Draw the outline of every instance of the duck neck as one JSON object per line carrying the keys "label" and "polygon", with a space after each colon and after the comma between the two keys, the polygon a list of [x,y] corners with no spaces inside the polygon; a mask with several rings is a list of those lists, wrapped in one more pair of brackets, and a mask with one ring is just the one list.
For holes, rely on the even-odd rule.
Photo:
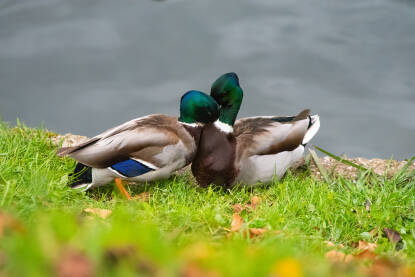
{"label": "duck neck", "polygon": [[242,101],[237,101],[237,102],[229,106],[223,107],[221,107],[220,111],[220,115],[217,121],[215,122],[219,122],[218,125],[222,127],[221,130],[227,130],[230,132],[234,131],[233,130],[233,126],[240,108],[241,102]]}
{"label": "duck neck", "polygon": [[181,122],[179,121],[187,132],[192,136],[195,141],[196,145],[198,144],[200,137],[202,126],[201,124],[197,123],[190,123],[192,124]]}

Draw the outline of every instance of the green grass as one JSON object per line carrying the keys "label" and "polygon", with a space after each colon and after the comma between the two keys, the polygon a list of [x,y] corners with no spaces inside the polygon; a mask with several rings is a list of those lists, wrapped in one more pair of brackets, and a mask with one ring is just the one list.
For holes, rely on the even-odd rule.
{"label": "green grass", "polygon": [[[191,276],[224,276],[297,276],[350,276],[362,274],[362,265],[355,263],[334,266],[326,260],[325,253],[330,250],[325,241],[344,244],[345,248],[338,250],[347,253],[357,254],[356,243],[361,240],[377,243],[376,255],[410,266],[415,265],[415,185],[414,172],[401,172],[390,179],[363,172],[356,182],[340,178],[318,181],[312,178],[307,170],[299,173],[289,173],[282,180],[261,188],[235,188],[230,191],[212,188],[202,189],[197,187],[189,176],[176,176],[164,181],[127,187],[133,195],[146,191],[150,193],[149,201],[125,200],[112,185],[86,193],[74,191],[67,187],[67,175],[74,168],[74,161],[69,158],[62,159],[55,156],[57,148],[49,140],[50,133],[44,130],[32,129],[21,126],[11,128],[0,122],[0,204],[3,215],[0,219],[0,224],[5,222],[3,214],[9,214],[20,222],[21,228],[6,223],[0,241],[0,275],[11,276],[54,276],[59,270],[59,264],[65,263],[68,253],[77,253],[90,265],[97,276]],[[240,232],[231,233],[226,230],[231,225],[234,203],[246,204],[254,194],[263,198],[256,210],[241,212],[244,222]],[[93,207],[112,210],[112,214],[105,220],[95,216],[86,216],[83,209]],[[403,240],[395,245],[386,238],[383,231],[385,227],[399,231]],[[268,230],[265,234],[254,238],[245,235],[247,228],[264,228]],[[364,206],[367,200],[372,204],[369,213]],[[365,263],[364,268],[369,268],[371,261]]]}

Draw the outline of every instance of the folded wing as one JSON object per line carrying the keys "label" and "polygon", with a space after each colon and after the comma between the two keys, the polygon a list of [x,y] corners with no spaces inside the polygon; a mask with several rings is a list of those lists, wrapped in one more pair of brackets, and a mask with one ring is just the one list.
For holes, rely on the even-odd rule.
{"label": "folded wing", "polygon": [[237,147],[240,148],[238,152],[240,153],[239,159],[247,158],[253,155],[267,155],[279,153],[285,151],[291,151],[295,149],[304,142],[303,140],[307,133],[309,128],[312,124],[312,117],[308,114],[311,112],[307,109],[300,112],[297,116],[285,117],[267,116],[243,118],[237,121],[234,126],[234,134],[237,140]]}
{"label": "folded wing", "polygon": [[175,126],[177,123],[177,118],[161,115],[153,115],[136,119],[123,124],[117,127],[110,129],[99,135],[79,145],[72,147],[67,147],[59,149],[57,154],[60,156],[68,155],[83,164],[96,168],[103,168],[108,167],[131,158],[157,166],[160,161],[153,159],[157,154],[162,152],[166,146],[177,144],[179,140]]}

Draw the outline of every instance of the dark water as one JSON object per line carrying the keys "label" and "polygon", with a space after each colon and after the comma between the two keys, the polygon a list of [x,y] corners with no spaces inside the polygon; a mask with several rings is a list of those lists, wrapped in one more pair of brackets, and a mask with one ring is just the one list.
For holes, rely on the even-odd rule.
{"label": "dark water", "polygon": [[239,74],[245,94],[240,116],[280,114],[285,115],[294,114],[306,107],[321,115],[322,127],[313,143],[336,153],[355,156],[407,158],[415,153],[415,1],[381,0],[309,0],[208,0],[169,0],[161,2],[141,0],[97,1],[88,0],[0,0],[0,114],[4,120],[14,122],[17,117],[31,126],[44,126],[56,132],[71,132],[90,136],[129,119],[152,113],[178,114],[178,102],[182,93],[190,89],[209,91],[210,84],[222,73],[234,71]]}

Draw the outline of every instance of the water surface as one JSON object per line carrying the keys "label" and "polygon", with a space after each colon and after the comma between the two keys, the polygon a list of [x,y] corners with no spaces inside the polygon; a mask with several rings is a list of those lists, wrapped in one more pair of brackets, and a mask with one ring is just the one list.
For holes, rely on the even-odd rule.
{"label": "water surface", "polygon": [[306,107],[321,115],[322,129],[312,142],[332,152],[354,156],[406,158],[415,154],[415,1],[373,0],[334,1],[330,0],[209,0],[170,0],[161,2],[140,0],[103,1],[31,0],[0,0],[0,114],[4,120],[14,122],[17,117],[31,126],[43,126],[60,133],[69,132],[91,136],[129,119],[152,113],[178,114],[178,104],[181,94],[193,88],[209,92],[210,84],[222,73],[233,71],[238,72],[245,95],[240,116],[263,115],[293,115]]}

